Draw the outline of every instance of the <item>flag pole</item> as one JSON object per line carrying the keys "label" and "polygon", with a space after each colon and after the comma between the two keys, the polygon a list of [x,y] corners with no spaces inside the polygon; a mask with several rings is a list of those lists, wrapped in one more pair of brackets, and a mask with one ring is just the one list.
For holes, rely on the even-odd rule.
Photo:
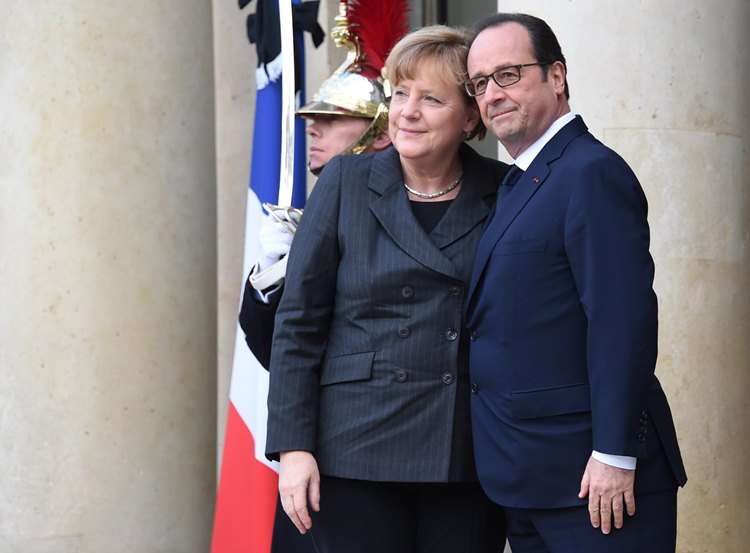
{"label": "flag pole", "polygon": [[292,0],[279,0],[280,34],[282,65],[282,109],[280,174],[278,205],[282,207],[290,207],[292,202],[294,169],[295,97],[294,39],[293,32]]}
{"label": "flag pole", "polygon": [[[292,207],[293,186],[294,182],[295,90],[294,43],[292,5],[292,0],[278,0],[279,11],[282,75],[282,99],[280,164],[278,198],[277,205],[263,202],[263,207],[273,219],[287,226],[292,233],[296,231],[296,227],[300,219],[302,211]],[[285,256],[271,266],[250,275],[250,283],[256,290],[263,290],[279,282],[285,276],[288,256]]]}

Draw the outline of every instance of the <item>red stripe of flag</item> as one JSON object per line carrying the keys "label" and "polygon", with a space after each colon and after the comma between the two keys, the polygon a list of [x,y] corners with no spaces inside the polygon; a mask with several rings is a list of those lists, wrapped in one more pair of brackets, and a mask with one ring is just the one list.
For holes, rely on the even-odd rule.
{"label": "red stripe of flag", "polygon": [[230,401],[228,408],[227,422],[220,483],[217,491],[216,508],[211,549],[212,553],[264,553],[270,551],[277,496],[277,473],[254,458],[254,438]]}

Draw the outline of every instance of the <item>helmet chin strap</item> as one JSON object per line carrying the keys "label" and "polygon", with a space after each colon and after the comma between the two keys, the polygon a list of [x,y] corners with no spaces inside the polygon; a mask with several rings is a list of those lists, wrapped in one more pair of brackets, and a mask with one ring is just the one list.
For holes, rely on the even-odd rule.
{"label": "helmet chin strap", "polygon": [[351,154],[360,154],[370,147],[379,136],[387,131],[388,115],[388,107],[384,102],[378,105],[377,111],[371,123],[354,143],[352,143],[346,150],[340,153],[344,155]]}

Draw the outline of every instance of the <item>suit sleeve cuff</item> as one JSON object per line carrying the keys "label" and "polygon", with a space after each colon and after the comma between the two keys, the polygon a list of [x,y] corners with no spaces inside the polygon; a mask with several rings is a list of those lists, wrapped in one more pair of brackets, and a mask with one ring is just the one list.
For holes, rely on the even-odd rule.
{"label": "suit sleeve cuff", "polygon": [[592,453],[592,457],[597,460],[608,465],[623,469],[632,470],[636,470],[637,458],[635,457],[606,454],[594,450]]}
{"label": "suit sleeve cuff", "polygon": [[266,290],[261,291],[253,289],[253,293],[258,300],[265,304],[269,304],[274,294],[278,293],[281,288],[281,283],[276,285],[265,289]]}
{"label": "suit sleeve cuff", "polygon": [[[264,304],[269,304],[273,295],[279,292],[282,286],[280,282],[262,290],[257,290],[251,286],[255,299]],[[260,271],[260,265],[257,261],[251,269],[248,279]]]}

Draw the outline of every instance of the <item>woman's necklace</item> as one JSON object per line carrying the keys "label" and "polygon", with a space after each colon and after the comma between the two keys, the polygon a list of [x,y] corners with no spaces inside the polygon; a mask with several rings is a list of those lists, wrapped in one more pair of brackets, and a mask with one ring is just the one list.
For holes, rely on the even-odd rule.
{"label": "woman's necklace", "polygon": [[409,186],[404,182],[404,186],[407,191],[412,194],[420,198],[427,199],[433,199],[447,194],[452,191],[461,183],[463,174],[460,174],[456,180],[444,189],[433,193],[426,193],[418,191],[414,189]]}

